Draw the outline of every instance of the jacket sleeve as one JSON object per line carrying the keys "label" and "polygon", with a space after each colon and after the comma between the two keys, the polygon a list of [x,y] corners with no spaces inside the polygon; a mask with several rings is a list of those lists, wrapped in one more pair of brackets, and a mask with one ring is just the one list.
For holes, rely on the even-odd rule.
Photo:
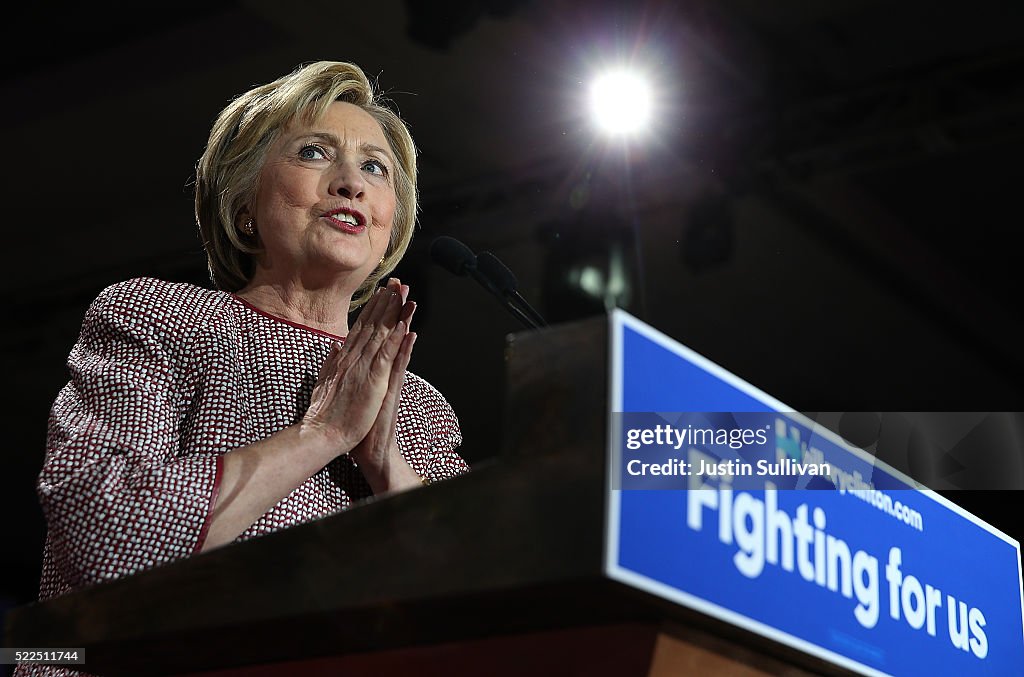
{"label": "jacket sleeve", "polygon": [[439,412],[438,424],[433,441],[430,462],[426,471],[426,476],[429,481],[433,482],[451,478],[469,472],[470,467],[462,457],[458,450],[462,443],[462,437],[460,425],[452,407],[445,399],[441,398],[438,408]]}
{"label": "jacket sleeve", "polygon": [[450,404],[434,386],[420,377],[408,373],[403,389],[403,403],[408,402],[409,409],[417,411],[417,415],[403,416],[401,406],[398,427],[400,442],[403,437],[414,441],[411,446],[419,445],[423,447],[405,455],[413,468],[431,482],[447,479],[469,472],[470,468],[458,451],[463,439],[459,422]]}
{"label": "jacket sleeve", "polygon": [[179,387],[167,346],[179,337],[172,337],[153,320],[146,303],[117,285],[103,291],[88,308],[78,340],[68,358],[70,380],[57,396],[50,413],[45,460],[36,486],[48,528],[48,544],[60,574],[70,586],[77,587],[113,579],[196,553],[203,544],[220,481],[221,459],[216,455],[183,456],[179,452],[179,429],[190,399]]}

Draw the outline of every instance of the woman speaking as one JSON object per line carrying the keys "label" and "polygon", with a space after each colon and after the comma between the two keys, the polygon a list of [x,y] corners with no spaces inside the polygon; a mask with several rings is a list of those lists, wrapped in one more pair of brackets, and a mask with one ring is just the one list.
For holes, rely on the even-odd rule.
{"label": "woman speaking", "polygon": [[[426,381],[406,371],[417,336],[410,331],[416,308],[407,285],[388,277],[410,244],[418,211],[415,146],[404,122],[379,100],[363,71],[356,64],[322,61],[309,64],[233,99],[217,118],[196,169],[196,215],[215,290],[150,278],[129,279],[104,289],[90,305],[68,360],[70,379],[53,404],[38,492],[48,527],[39,597],[43,599],[123,576],[228,543],[334,514],[357,500],[448,478],[469,470],[456,450],[462,440],[457,420],[446,399]],[[18,674],[62,674],[55,668],[20,666]]]}

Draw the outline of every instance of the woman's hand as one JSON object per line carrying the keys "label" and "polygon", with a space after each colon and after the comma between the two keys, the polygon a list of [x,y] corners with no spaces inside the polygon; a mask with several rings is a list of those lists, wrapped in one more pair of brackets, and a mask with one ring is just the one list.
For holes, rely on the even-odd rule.
{"label": "woman's hand", "polygon": [[[303,419],[303,427],[319,431],[340,455],[351,451],[364,440],[381,417],[385,399],[397,413],[397,394],[390,398],[396,369],[403,379],[415,336],[409,334],[407,326],[416,305],[407,301],[408,288],[393,277],[385,287],[377,291],[360,314],[349,333],[343,347],[335,344],[323,365],[312,395],[310,405]],[[385,416],[392,416],[390,407]]]}
{"label": "woman's hand", "polygon": [[[350,454],[356,462],[375,494],[417,486],[421,483],[420,477],[409,465],[401,453],[396,440],[396,429],[400,400],[406,372],[417,335],[410,332],[406,336],[394,361],[387,391],[378,416],[368,433]],[[407,302],[408,286],[402,285],[403,320],[408,331],[415,309],[415,303]]]}

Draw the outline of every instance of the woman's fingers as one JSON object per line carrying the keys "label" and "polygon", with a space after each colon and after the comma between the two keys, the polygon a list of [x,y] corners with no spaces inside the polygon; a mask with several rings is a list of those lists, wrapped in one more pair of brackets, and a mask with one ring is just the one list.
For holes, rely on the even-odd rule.
{"label": "woman's fingers", "polygon": [[357,317],[346,338],[346,353],[358,355],[362,350],[371,333],[372,333],[380,315],[382,306],[387,303],[388,289],[381,287],[375,291],[370,300]]}
{"label": "woman's fingers", "polygon": [[413,332],[407,332],[403,339],[398,355],[394,362],[392,374],[392,381],[397,383],[397,389],[400,391],[405,378],[406,371],[410,362],[412,350],[417,338],[417,334]]}
{"label": "woman's fingers", "polygon": [[384,288],[379,289],[371,300],[372,305],[368,304],[360,314],[347,339],[348,353],[356,355],[365,352],[375,355],[384,341],[397,324],[401,316],[405,298],[408,294],[408,285],[401,285],[397,278],[392,278]]}
{"label": "woman's fingers", "polygon": [[397,420],[402,388],[405,380],[406,370],[410,362],[412,349],[416,340],[416,334],[408,331],[404,336],[392,365],[387,393],[382,404],[377,424],[382,424],[386,426],[390,434],[393,434]]}
{"label": "woman's fingers", "polygon": [[411,326],[411,321],[417,307],[416,303],[412,301],[408,301],[403,305],[400,319],[406,324],[407,328]]}
{"label": "woman's fingers", "polygon": [[393,364],[400,352],[403,341],[408,332],[408,328],[404,321],[399,320],[394,329],[381,342],[374,356],[373,367],[373,376],[380,378],[389,378],[392,370]]}
{"label": "woman's fingers", "polygon": [[398,395],[403,385],[406,371],[410,361],[412,349],[416,339],[416,334],[412,332],[407,332],[402,338],[392,365],[389,382],[389,395]]}

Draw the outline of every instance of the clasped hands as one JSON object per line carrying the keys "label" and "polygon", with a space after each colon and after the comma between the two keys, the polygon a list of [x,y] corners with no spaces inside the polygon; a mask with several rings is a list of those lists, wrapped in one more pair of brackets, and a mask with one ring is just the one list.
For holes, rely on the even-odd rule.
{"label": "clasped hands", "polygon": [[385,286],[377,289],[352,326],[343,345],[336,342],[323,364],[303,424],[317,428],[326,436],[339,455],[348,454],[356,461],[375,493],[418,484],[420,480],[408,465],[398,448],[395,433],[402,387],[416,335],[408,330],[417,305],[408,299],[409,287],[392,277]]}

